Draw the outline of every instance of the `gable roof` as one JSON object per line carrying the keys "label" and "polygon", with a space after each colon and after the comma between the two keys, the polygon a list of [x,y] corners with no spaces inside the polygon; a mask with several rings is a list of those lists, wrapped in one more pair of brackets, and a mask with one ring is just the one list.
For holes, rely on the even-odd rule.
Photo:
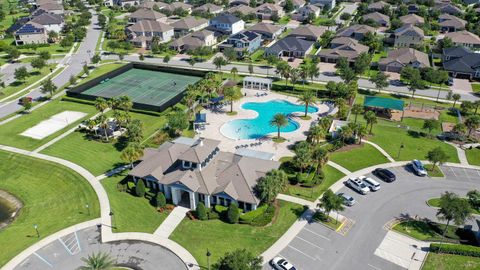
{"label": "gable roof", "polygon": [[211,21],[215,21],[218,23],[220,23],[233,24],[238,22],[242,20],[241,19],[233,15],[229,14],[220,14],[212,19]]}
{"label": "gable roof", "polygon": [[389,22],[390,22],[390,17],[381,13],[377,12],[371,12],[373,13],[366,14],[361,17],[365,20],[370,19],[375,21],[376,22],[382,21]]}
{"label": "gable roof", "polygon": [[395,30],[394,33],[395,36],[411,35],[415,35],[419,36],[424,37],[424,33],[423,30],[411,24],[407,24]]}
{"label": "gable roof", "polygon": [[424,18],[419,16],[415,14],[410,14],[406,15],[399,17],[400,21],[404,24],[424,24],[425,22]]}
{"label": "gable roof", "polygon": [[256,8],[257,12],[258,11],[265,9],[268,9],[274,11],[281,11],[282,9],[283,8],[278,5],[270,3],[265,3],[261,5]]}
{"label": "gable roof", "polygon": [[129,18],[133,18],[143,20],[158,20],[158,19],[166,17],[165,15],[159,12],[155,11],[151,9],[143,8],[139,8],[134,12],[129,15]]}
{"label": "gable roof", "polygon": [[192,16],[188,16],[175,22],[169,25],[171,26],[175,29],[185,30],[189,30],[197,27],[204,24],[207,24],[208,22],[206,19],[202,18],[197,18]]}
{"label": "gable roof", "polygon": [[327,29],[328,28],[324,26],[304,25],[296,28],[290,32],[289,36],[301,37],[308,38],[315,40],[320,38]]}
{"label": "gable roof", "polygon": [[293,36],[288,36],[276,42],[271,46],[267,48],[267,50],[272,52],[279,53],[282,51],[299,51],[304,52],[308,50],[312,47],[314,43],[315,42],[295,37]]}
{"label": "gable roof", "polygon": [[376,1],[378,2],[373,2],[367,6],[368,10],[382,10],[384,7],[390,5],[383,1]]}
{"label": "gable roof", "polygon": [[218,146],[221,142],[217,140],[201,138],[178,158],[178,159],[191,162],[197,163],[201,163],[205,161],[209,156],[214,151],[218,150]]}
{"label": "gable roof", "polygon": [[443,66],[445,70],[466,73],[474,73],[480,66],[480,54],[475,53],[466,48],[462,47],[456,47],[443,50],[443,55],[446,56],[450,56],[450,60],[446,60],[444,57]]}
{"label": "gable roof", "polygon": [[45,33],[45,29],[43,25],[33,22],[29,21],[22,26],[16,31],[15,32],[16,35],[31,34],[40,34]]}
{"label": "gable roof", "polygon": [[445,27],[454,27],[457,29],[464,29],[467,22],[464,20],[457,17],[453,15],[447,14],[441,14],[439,17],[439,25]]}
{"label": "gable roof", "polygon": [[253,31],[245,30],[247,31],[242,31],[235,34],[229,37],[229,39],[234,39],[241,40],[244,42],[249,42],[253,41],[258,38],[261,38],[261,34],[257,33]]}
{"label": "gable roof", "polygon": [[387,57],[379,59],[379,64],[383,64],[386,65],[394,61],[406,65],[411,64],[415,62],[419,62],[423,67],[429,67],[430,63],[427,54],[419,51],[412,48],[399,48],[389,52]]}
{"label": "gable roof", "polygon": [[445,37],[447,37],[451,39],[454,43],[462,44],[464,44],[462,43],[479,45],[480,43],[480,37],[468,31],[464,30],[463,31],[451,32],[445,34]]}
{"label": "gable roof", "polygon": [[63,17],[56,14],[50,13],[43,13],[33,18],[31,21],[42,25],[49,25],[58,24],[62,24],[64,21]]}
{"label": "gable roof", "polygon": [[228,10],[229,13],[235,13],[239,12],[239,13],[244,15],[253,14],[255,13],[255,9],[247,5],[236,5],[238,6],[234,6],[229,9]]}
{"label": "gable roof", "polygon": [[131,31],[136,32],[166,32],[174,29],[173,28],[173,27],[164,23],[156,21],[144,20],[142,20],[127,28]]}
{"label": "gable roof", "polygon": [[194,9],[195,11],[208,12],[218,12],[223,10],[223,7],[210,3],[206,3],[206,4],[200,6]]}
{"label": "gable roof", "polygon": [[341,45],[334,48],[321,50],[318,55],[325,57],[333,57],[337,58],[344,57],[350,60],[353,60],[358,57],[362,53],[368,53],[369,47],[361,44],[356,40],[349,38],[339,37],[336,42],[346,42],[344,43],[337,43]]}
{"label": "gable roof", "polygon": [[273,34],[277,32],[283,28],[282,26],[269,23],[261,22],[259,22],[248,29],[248,30],[260,33],[264,33]]}
{"label": "gable roof", "polygon": [[336,36],[342,36],[349,37],[355,34],[365,34],[368,32],[370,32],[374,33],[375,31],[375,29],[373,27],[365,25],[357,24],[355,24],[341,30],[337,32]]}
{"label": "gable roof", "polygon": [[146,1],[142,3],[137,7],[142,8],[147,8],[152,9],[156,7],[159,9],[162,9],[168,7],[168,4],[164,3],[164,2]]}

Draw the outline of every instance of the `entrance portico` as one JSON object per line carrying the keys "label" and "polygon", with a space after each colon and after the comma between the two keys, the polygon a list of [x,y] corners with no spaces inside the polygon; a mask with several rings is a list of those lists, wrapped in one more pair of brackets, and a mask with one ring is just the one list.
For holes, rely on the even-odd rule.
{"label": "entrance portico", "polygon": [[196,193],[182,188],[176,187],[170,187],[171,190],[172,202],[175,205],[179,205],[195,210],[197,206],[198,200]]}

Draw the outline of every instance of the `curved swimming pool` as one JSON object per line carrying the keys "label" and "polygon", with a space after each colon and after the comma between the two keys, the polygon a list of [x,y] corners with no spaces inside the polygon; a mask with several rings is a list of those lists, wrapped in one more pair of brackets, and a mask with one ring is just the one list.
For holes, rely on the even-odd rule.
{"label": "curved swimming pool", "polygon": [[[254,139],[263,137],[271,133],[277,132],[277,128],[269,123],[273,116],[278,113],[282,113],[288,116],[292,113],[297,112],[305,112],[305,105],[298,105],[285,100],[272,100],[267,102],[252,102],[244,103],[240,108],[247,110],[252,110],[258,113],[257,117],[252,119],[238,119],[227,122],[221,127],[220,131],[225,136],[234,139]],[[282,128],[281,127],[281,132],[293,132],[299,128],[299,123],[288,117],[288,125]],[[308,112],[313,113],[318,112],[318,108],[309,105]]]}

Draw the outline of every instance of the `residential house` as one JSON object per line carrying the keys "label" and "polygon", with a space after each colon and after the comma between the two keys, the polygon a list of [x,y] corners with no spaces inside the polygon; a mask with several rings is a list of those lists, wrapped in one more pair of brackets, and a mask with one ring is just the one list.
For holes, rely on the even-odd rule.
{"label": "residential house", "polygon": [[310,0],[310,4],[318,6],[322,8],[329,9],[327,10],[333,9],[336,5],[336,0]]}
{"label": "residential house", "polygon": [[186,3],[180,2],[172,2],[172,3],[165,7],[164,9],[169,11],[173,13],[175,10],[180,9],[186,11],[190,14],[192,11],[192,5]]}
{"label": "residential house", "polygon": [[412,48],[404,48],[406,47],[393,50],[389,52],[387,58],[381,58],[378,63],[379,70],[384,71],[391,72],[395,72],[399,73],[404,67],[409,66],[416,68],[421,68],[430,67],[429,59],[427,54],[419,51]]}
{"label": "residential house", "polygon": [[162,2],[148,1],[144,1],[138,6],[139,8],[156,9],[160,10],[167,7],[169,5],[166,3]]}
{"label": "residential house", "polygon": [[453,32],[463,30],[465,30],[466,25],[466,21],[455,16],[448,14],[441,14],[439,17],[439,25],[441,29],[442,32]]}
{"label": "residential house", "polygon": [[230,35],[235,34],[245,29],[245,22],[237,17],[230,14],[222,14],[212,18],[209,22],[209,28],[211,28],[211,30],[221,32],[221,33]]}
{"label": "residential house", "polygon": [[194,12],[202,13],[207,14],[212,14],[217,15],[224,11],[223,7],[210,3],[207,3],[205,4],[193,9]]}
{"label": "residential house", "polygon": [[50,2],[48,3],[47,3],[40,5],[32,12],[31,13],[33,16],[38,15],[39,15],[44,12],[51,13],[59,15],[63,15],[65,12],[63,5],[55,2]]}
{"label": "residential house", "polygon": [[394,37],[394,47],[409,47],[423,44],[424,37],[424,33],[423,30],[413,25],[409,24],[407,24],[400,28],[395,30],[393,35]]}
{"label": "residential house", "polygon": [[289,36],[303,39],[311,41],[317,41],[323,34],[323,33],[327,31],[327,27],[323,26],[305,25],[296,28],[291,31],[288,35]]}
{"label": "residential house", "polygon": [[[306,4],[305,0],[292,0],[292,4],[293,4],[294,11],[296,11],[306,5]],[[284,2],[283,7],[285,4]]]}
{"label": "residential house", "polygon": [[296,12],[292,14],[292,19],[299,21],[304,21],[308,20],[309,17],[313,15],[314,18],[318,17],[320,14],[321,9],[318,7],[314,5],[309,4],[302,7],[297,10],[296,11]]}
{"label": "residential house", "polygon": [[389,6],[389,4],[383,1],[376,1],[371,3],[370,3],[367,8],[369,12],[382,12],[385,8]]}
{"label": "residential house", "polygon": [[282,7],[281,6],[269,3],[264,3],[256,8],[256,14],[259,19],[264,19],[269,20],[273,17],[281,18],[285,14]]}
{"label": "residential house", "polygon": [[285,57],[302,58],[306,55],[310,53],[314,46],[315,41],[312,41],[300,38],[297,38],[293,36],[288,36],[284,38],[277,41],[271,46],[266,48],[265,53],[266,56],[273,55],[279,57]]}
{"label": "residential house", "polygon": [[47,32],[47,33],[52,31],[57,33],[61,32],[64,26],[64,20],[62,16],[56,14],[50,13],[43,13],[33,18],[29,21],[39,24],[43,26]]}
{"label": "residential house", "polygon": [[249,0],[229,0],[229,6],[231,7],[243,5],[245,6],[249,6],[250,2]]}
{"label": "residential house", "polygon": [[174,29],[174,36],[176,37],[180,37],[192,32],[195,32],[205,28],[208,27],[208,20],[207,20],[203,18],[198,18],[191,16],[189,16],[170,24]]}
{"label": "residential house", "polygon": [[206,30],[199,30],[201,31],[194,32],[176,39],[170,43],[169,47],[173,50],[181,52],[182,51],[187,51],[196,49],[201,47],[208,46],[212,46],[215,44],[216,40],[212,31]]}
{"label": "residential house", "polygon": [[48,35],[47,31],[44,26],[34,22],[29,21],[19,28],[18,30],[14,32],[15,41],[16,45],[35,44],[43,44],[48,42]]}
{"label": "residential house", "polygon": [[261,46],[262,39],[260,34],[252,31],[246,30],[247,31],[242,31],[231,36],[228,39],[218,46],[221,52],[228,48],[233,48],[237,53],[241,57],[247,54],[253,53],[256,50]]}
{"label": "residential house", "polygon": [[131,23],[136,23],[144,20],[162,22],[166,22],[167,18],[165,15],[152,9],[143,8],[139,8],[128,16],[130,24]]}
{"label": "residential house", "polygon": [[247,30],[254,32],[255,32],[261,35],[262,36],[262,40],[267,40],[269,41],[277,39],[282,33],[284,31],[284,27],[280,25],[273,24],[269,23],[261,22],[254,25]]}
{"label": "residential house", "polygon": [[373,13],[366,14],[362,16],[363,21],[372,21],[376,23],[378,25],[384,27],[388,27],[390,24],[390,20],[389,16],[383,14],[379,12],[371,12]]}
{"label": "residential house", "polygon": [[463,31],[451,32],[445,34],[444,37],[447,37],[451,39],[455,45],[456,46],[460,46],[478,49],[479,47],[480,49],[480,37],[468,31],[464,30]]}
{"label": "residential house", "polygon": [[254,157],[248,154],[233,153],[220,151],[219,147],[220,141],[201,138],[199,140],[181,137],[171,142],[166,142],[156,149],[150,148],[145,149],[142,161],[128,174],[136,181],[145,181],[147,187],[163,192],[166,198],[172,201],[174,205],[181,205],[195,210],[200,201],[208,208],[216,204],[226,206],[235,203],[246,212],[256,209],[260,202],[259,198],[255,195],[255,188],[259,180],[269,171],[279,168],[280,162]]}
{"label": "residential house", "polygon": [[372,27],[366,25],[356,24],[340,30],[340,31],[337,32],[336,37],[349,37],[353,38],[357,40],[362,40],[368,32],[375,33],[375,29]]}
{"label": "residential house", "polygon": [[419,7],[415,4],[411,4],[407,6],[407,10],[408,14],[417,14],[419,11]]}
{"label": "residential house", "polygon": [[461,46],[459,47],[455,47],[444,49],[443,52],[442,61],[444,70],[448,71],[450,76],[458,78],[464,78],[472,80],[480,78],[480,54],[472,52],[470,49]]}
{"label": "residential house", "polygon": [[235,16],[241,17],[242,16],[256,15],[256,9],[251,7],[247,5],[237,5],[232,7],[227,10],[227,13],[231,14]]}
{"label": "residential house", "polygon": [[441,14],[448,14],[458,16],[463,14],[463,12],[461,9],[454,5],[450,3],[445,4],[441,5],[438,7],[437,8]]}
{"label": "residential house", "polygon": [[341,58],[346,58],[348,62],[352,63],[355,62],[358,57],[361,53],[368,53],[370,47],[360,44],[357,40],[350,38],[344,37],[340,37],[332,40],[331,49],[322,49],[318,54],[320,61],[330,63],[335,63]]}
{"label": "residential house", "polygon": [[417,26],[422,26],[425,22],[424,18],[419,16],[415,14],[410,14],[406,15],[399,17],[399,19],[404,25],[409,24]]}
{"label": "residential house", "polygon": [[150,49],[152,42],[156,39],[161,43],[170,41],[174,35],[174,30],[172,26],[166,24],[161,22],[155,21],[143,20],[145,21],[140,21],[131,26],[127,27],[127,34],[130,40],[135,46]]}
{"label": "residential house", "polygon": [[140,4],[140,0],[113,0],[114,4],[123,7],[121,8],[126,8],[134,6],[138,6]]}

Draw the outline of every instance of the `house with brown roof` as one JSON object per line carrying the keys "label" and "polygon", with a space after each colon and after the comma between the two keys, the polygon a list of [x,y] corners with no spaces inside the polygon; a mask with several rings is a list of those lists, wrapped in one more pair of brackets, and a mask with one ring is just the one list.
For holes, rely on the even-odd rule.
{"label": "house with brown roof", "polygon": [[212,46],[216,43],[216,39],[214,36],[214,32],[205,29],[203,30],[191,33],[185,36],[180,37],[176,39],[169,44],[169,47],[173,50],[181,52],[182,51],[187,51],[196,49],[201,47],[208,46]]}
{"label": "house with brown roof", "polygon": [[280,19],[285,13],[282,7],[281,6],[269,3],[264,3],[256,8],[256,12],[257,18],[262,19],[264,19],[268,20],[272,18],[272,16],[276,16]]}
{"label": "house with brown roof", "polygon": [[341,58],[345,58],[351,63],[355,62],[358,57],[361,53],[368,53],[369,47],[361,44],[356,40],[351,38],[345,37],[339,37],[332,40],[330,49],[322,49],[318,54],[320,61],[330,63],[335,63]]}
{"label": "house with brown roof", "polygon": [[457,31],[464,30],[467,23],[466,21],[457,17],[453,15],[447,14],[441,14],[439,17],[439,25],[441,29],[442,32],[453,32]]}
{"label": "house with brown roof", "polygon": [[378,63],[379,67],[379,70],[389,72],[400,72],[404,67],[409,66],[416,68],[421,68],[430,67],[430,63],[427,54],[419,51],[412,48],[406,48],[404,47],[389,51],[387,58],[381,58]]}
{"label": "house with brown roof", "polygon": [[139,8],[128,16],[129,20],[130,23],[134,23],[145,20],[161,22],[166,22],[167,17],[163,14],[152,9],[143,8]]}
{"label": "house with brown roof", "polygon": [[234,15],[238,17],[251,15],[256,16],[256,9],[251,7],[247,5],[235,5],[237,6],[233,6],[227,10],[227,13]]}
{"label": "house with brown roof", "polygon": [[384,8],[389,6],[389,4],[383,1],[375,1],[371,3],[367,6],[368,11],[375,12],[381,12],[385,9]]}
{"label": "house with brown roof", "polygon": [[317,7],[318,6],[308,4],[298,9],[291,15],[292,17],[292,19],[299,21],[304,21],[308,19],[309,17],[313,15],[315,18],[319,16],[320,14],[321,8]]}
{"label": "house with brown roof", "polygon": [[394,31],[394,47],[409,47],[423,44],[424,37],[424,33],[423,30],[413,25],[409,24],[408,24]]}
{"label": "house with brown roof", "polygon": [[436,7],[436,9],[438,9],[441,14],[447,14],[454,15],[458,16],[463,14],[463,10],[456,6],[451,3],[447,3],[445,4],[441,4]]}
{"label": "house with brown roof", "polygon": [[[297,10],[302,7],[306,5],[306,1],[304,0],[292,0],[292,2],[294,10]],[[285,6],[285,2],[284,1],[283,6]]]}
{"label": "house with brown roof", "polygon": [[198,31],[207,27],[208,25],[208,20],[207,20],[203,18],[198,18],[191,16],[189,16],[170,24],[174,29],[174,33],[175,37],[179,37],[185,35],[189,33]]}
{"label": "house with brown roof", "polygon": [[156,40],[161,43],[170,41],[174,35],[174,29],[169,25],[160,22],[154,21],[144,20],[138,22],[131,26],[127,27],[127,36],[134,46],[149,49],[153,41]]}
{"label": "house with brown roof", "polygon": [[45,29],[46,29],[47,33],[52,31],[57,33],[61,32],[64,26],[64,20],[62,16],[56,14],[50,13],[43,13],[39,15],[34,17],[29,21],[42,25]]}
{"label": "house with brown roof", "polygon": [[480,37],[468,31],[464,30],[463,31],[451,32],[444,34],[445,39],[447,37],[451,39],[455,45],[456,46],[461,46],[471,48],[480,48]]}
{"label": "house with brown roof", "polygon": [[422,26],[425,22],[424,18],[419,16],[415,14],[409,14],[407,15],[406,15],[399,17],[399,19],[404,25],[409,24],[411,24],[417,26]]}
{"label": "house with brown roof", "polygon": [[212,14],[216,15],[221,13],[224,10],[222,6],[219,6],[211,3],[207,3],[205,4],[200,6],[193,9],[192,11],[206,14]]}
{"label": "house with brown roof", "polygon": [[388,27],[390,24],[390,20],[389,16],[383,14],[379,12],[371,12],[373,13],[366,14],[362,16],[362,18],[364,22],[368,21],[372,21],[373,22],[379,26]]}
{"label": "house with brown roof", "polygon": [[141,162],[131,170],[129,174],[135,181],[145,181],[147,187],[163,192],[166,198],[172,201],[174,205],[181,205],[195,210],[199,202],[203,202],[208,209],[214,205],[222,205],[227,206],[234,202],[246,212],[256,209],[261,200],[256,196],[255,188],[259,180],[272,170],[279,168],[280,162],[270,160],[243,154],[220,151],[219,147],[220,141],[205,138],[195,139],[181,137],[171,142],[166,142],[157,148],[149,148],[145,149]]}
{"label": "house with brown roof", "polygon": [[311,41],[316,41],[327,31],[327,27],[323,26],[306,25],[302,25],[292,30],[288,35],[289,36],[303,39]]}
{"label": "house with brown roof", "polygon": [[168,10],[171,12],[174,12],[175,10],[180,9],[187,11],[189,13],[193,12],[192,11],[192,5],[186,3],[180,2],[173,2],[167,6],[163,9]]}
{"label": "house with brown roof", "polygon": [[375,33],[375,29],[373,27],[365,25],[357,24],[355,24],[340,30],[337,32],[336,37],[349,37],[358,40],[362,40],[368,32]]}
{"label": "house with brown roof", "polygon": [[138,6],[140,8],[156,9],[160,10],[168,6],[168,4],[163,2],[149,1],[145,1]]}
{"label": "house with brown roof", "polygon": [[254,25],[247,30],[254,32],[255,32],[261,35],[263,40],[274,40],[281,35],[281,34],[284,30],[284,27],[280,25],[273,24],[269,23],[261,22]]}

